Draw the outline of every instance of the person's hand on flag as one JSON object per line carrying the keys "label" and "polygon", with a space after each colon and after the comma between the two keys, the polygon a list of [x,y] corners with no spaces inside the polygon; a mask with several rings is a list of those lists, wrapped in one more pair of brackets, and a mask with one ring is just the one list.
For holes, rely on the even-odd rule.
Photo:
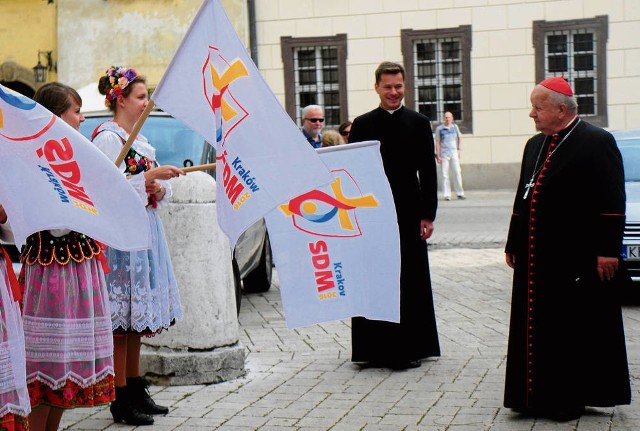
{"label": "person's hand on flag", "polygon": [[177,177],[181,175],[186,175],[186,173],[181,169],[171,165],[163,165],[149,170],[144,172],[145,182],[148,186],[152,181],[160,179],[161,180],[168,180]]}

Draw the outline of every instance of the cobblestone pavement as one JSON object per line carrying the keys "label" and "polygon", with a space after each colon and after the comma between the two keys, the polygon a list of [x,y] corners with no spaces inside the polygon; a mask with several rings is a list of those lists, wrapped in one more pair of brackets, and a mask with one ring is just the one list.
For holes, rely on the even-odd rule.
{"label": "cobblestone pavement", "polygon": [[453,199],[452,201],[439,201],[434,233],[429,240],[430,248],[503,248],[511,215],[514,195],[513,190],[503,190],[481,191],[472,190],[466,192],[468,199],[464,200]]}
{"label": "cobblestone pavement", "polygon": [[[234,381],[211,385],[167,387],[152,387],[155,400],[171,406],[170,414],[157,418],[153,430],[340,430],[348,431],[417,430],[493,431],[546,430],[640,430],[640,307],[625,307],[624,311],[634,399],[631,405],[604,409],[591,409],[578,421],[557,423],[546,420],[524,419],[501,407],[509,310],[510,272],[503,262],[502,249],[438,249],[431,252],[430,257],[437,316],[443,357],[424,362],[421,368],[394,372],[383,369],[361,369],[350,362],[350,334],[348,321],[335,322],[294,330],[286,329],[277,285],[267,293],[244,296],[240,315],[241,341],[247,348],[246,376]],[[133,427],[113,424],[107,408],[94,409],[78,409],[64,413],[63,426],[72,430],[124,429]]]}
{"label": "cobblestone pavement", "polygon": [[[441,358],[424,361],[420,368],[403,371],[380,369],[361,369],[350,362],[350,330],[348,321],[332,322],[295,330],[286,329],[276,280],[269,293],[244,296],[240,316],[241,343],[247,348],[246,377],[214,385],[151,387],[155,400],[172,408],[167,416],[157,418],[154,426],[145,429],[202,431],[206,430],[395,431],[399,430],[454,431],[640,430],[640,306],[626,306],[624,312],[633,394],[632,405],[613,408],[590,408],[581,419],[563,423],[540,419],[523,418],[502,407],[502,403],[510,294],[511,272],[504,263],[502,248],[453,248],[441,245],[451,236],[444,232],[429,253],[442,354]],[[125,430],[133,427],[112,423],[108,408],[70,410],[63,417],[63,428],[71,430]],[[501,242],[499,231],[495,237],[481,238],[480,243]],[[450,205],[468,203],[451,201]],[[442,205],[443,217],[447,207]]]}

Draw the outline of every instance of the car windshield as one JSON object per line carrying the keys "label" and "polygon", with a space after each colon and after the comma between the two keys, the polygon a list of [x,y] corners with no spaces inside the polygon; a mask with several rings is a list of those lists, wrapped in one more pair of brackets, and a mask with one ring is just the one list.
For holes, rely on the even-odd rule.
{"label": "car windshield", "polygon": [[[204,139],[173,117],[165,115],[151,115],[146,120],[142,128],[141,132],[156,149],[157,162],[162,165],[173,165],[181,168],[186,165],[197,165],[208,161],[203,160],[207,144]],[[103,122],[113,118],[109,116],[88,117],[81,125],[80,131],[83,135],[89,138],[96,127]]]}
{"label": "car windshield", "polygon": [[625,180],[629,182],[640,182],[640,137],[636,138],[630,139],[622,139],[618,140],[618,146],[621,152],[623,159],[625,174]]}

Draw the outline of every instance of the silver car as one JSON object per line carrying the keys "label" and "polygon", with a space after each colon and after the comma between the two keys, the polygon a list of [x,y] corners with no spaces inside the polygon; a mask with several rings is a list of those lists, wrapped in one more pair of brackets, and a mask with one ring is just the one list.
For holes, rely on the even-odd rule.
{"label": "silver car", "polygon": [[[159,163],[165,165],[172,165],[180,167],[211,163],[215,162],[215,151],[212,146],[206,143],[202,137],[165,112],[155,110],[149,115],[140,131],[156,149],[156,155]],[[246,293],[255,293],[267,291],[271,285],[273,264],[269,239],[264,220],[260,220],[246,231],[238,240],[233,257],[233,270],[236,289],[236,301],[239,311],[242,289]],[[105,111],[84,113],[86,120],[80,125],[80,132],[89,139],[97,125],[112,118],[111,114]],[[208,173],[215,177],[215,172],[211,169]]]}
{"label": "silver car", "polygon": [[626,263],[635,285],[640,281],[640,130],[628,130],[624,131],[616,131],[612,132],[616,140],[623,158],[625,174],[625,186],[627,202],[626,207],[626,222],[623,241],[622,256]]}

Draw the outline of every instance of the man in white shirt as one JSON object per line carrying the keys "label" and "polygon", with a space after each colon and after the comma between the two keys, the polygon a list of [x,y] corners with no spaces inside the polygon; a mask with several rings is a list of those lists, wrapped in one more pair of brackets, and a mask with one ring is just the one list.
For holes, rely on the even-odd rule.
{"label": "man in white shirt", "polygon": [[436,129],[435,134],[436,160],[441,163],[443,182],[443,194],[445,200],[451,200],[451,187],[449,175],[449,170],[452,169],[452,174],[451,181],[458,199],[466,199],[463,188],[459,156],[461,145],[461,138],[459,128],[453,122],[454,118],[451,112],[446,112],[444,116],[444,124],[439,125]]}

